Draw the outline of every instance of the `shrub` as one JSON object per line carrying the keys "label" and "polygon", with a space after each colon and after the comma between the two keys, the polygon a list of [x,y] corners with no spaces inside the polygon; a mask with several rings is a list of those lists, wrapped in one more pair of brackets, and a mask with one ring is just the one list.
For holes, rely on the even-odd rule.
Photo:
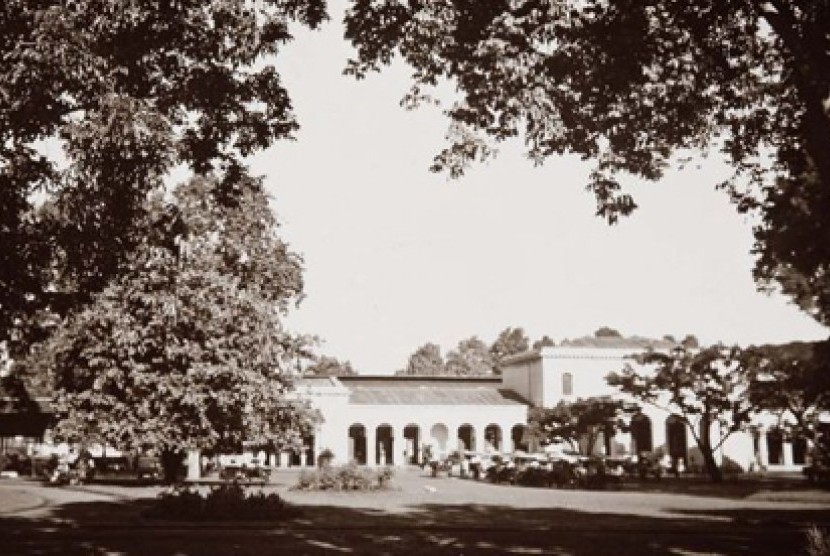
{"label": "shrub", "polygon": [[383,489],[387,488],[390,481],[394,474],[394,470],[388,467],[375,470],[351,464],[339,467],[328,467],[312,470],[303,470],[293,490],[324,490],[347,491],[365,491]]}
{"label": "shrub", "polygon": [[722,472],[726,475],[734,475],[743,474],[745,471],[742,466],[735,461],[729,458],[724,457],[722,463],[720,467]]}
{"label": "shrub", "polygon": [[517,473],[515,481],[519,485],[536,487],[549,486],[553,482],[552,477],[552,472],[540,467],[527,467]]}
{"label": "shrub", "polygon": [[149,517],[161,519],[203,521],[249,521],[290,519],[299,516],[299,511],[294,507],[289,505],[276,493],[265,494],[261,491],[246,494],[245,488],[237,482],[230,482],[211,489],[207,494],[203,494],[189,487],[177,488],[160,494],[155,504],[148,512]]}
{"label": "shrub", "polygon": [[830,556],[830,534],[825,530],[812,525],[806,532],[807,540],[807,554],[810,556]]}

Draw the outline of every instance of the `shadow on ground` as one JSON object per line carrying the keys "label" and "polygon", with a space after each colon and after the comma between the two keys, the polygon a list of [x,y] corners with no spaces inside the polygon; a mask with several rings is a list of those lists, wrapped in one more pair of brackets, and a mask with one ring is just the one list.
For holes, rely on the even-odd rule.
{"label": "shadow on ground", "polygon": [[121,501],[70,503],[52,508],[48,516],[27,519],[22,517],[0,519],[0,554],[122,554],[126,555],[269,554],[545,554],[571,555],[728,554],[744,555],[805,553],[805,528],[813,523],[830,528],[830,509],[800,510],[746,510],[682,512],[678,518],[655,518],[604,513],[591,513],[562,509],[521,509],[497,505],[456,505],[418,504],[396,513],[331,506],[302,506],[303,517],[282,523],[237,523],[201,524],[152,521],[141,517],[152,500],[126,500]]}

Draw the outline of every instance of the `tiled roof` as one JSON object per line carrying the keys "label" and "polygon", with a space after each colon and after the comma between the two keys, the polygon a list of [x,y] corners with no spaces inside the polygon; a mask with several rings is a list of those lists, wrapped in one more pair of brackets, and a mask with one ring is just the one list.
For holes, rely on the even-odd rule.
{"label": "tiled roof", "polygon": [[673,342],[668,340],[647,338],[638,336],[624,337],[605,337],[588,336],[569,340],[567,338],[558,344],[561,347],[585,347],[605,349],[628,349],[639,350],[652,349],[656,350],[667,349],[671,349],[677,346],[677,342]]}
{"label": "tiled roof", "polygon": [[484,384],[473,382],[466,385],[455,383],[444,383],[433,381],[409,382],[404,381],[397,383],[389,381],[384,384],[373,383],[365,384],[346,384],[350,391],[349,400],[351,404],[366,405],[487,405],[493,406],[518,405],[526,405],[525,401],[513,391],[496,387],[501,384]]}

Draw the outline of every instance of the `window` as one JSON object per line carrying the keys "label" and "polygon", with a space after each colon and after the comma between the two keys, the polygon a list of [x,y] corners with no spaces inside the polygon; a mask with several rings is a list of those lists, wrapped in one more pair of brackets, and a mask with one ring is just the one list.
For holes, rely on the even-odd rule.
{"label": "window", "polygon": [[572,373],[566,372],[562,374],[562,394],[566,396],[573,394],[573,377]]}

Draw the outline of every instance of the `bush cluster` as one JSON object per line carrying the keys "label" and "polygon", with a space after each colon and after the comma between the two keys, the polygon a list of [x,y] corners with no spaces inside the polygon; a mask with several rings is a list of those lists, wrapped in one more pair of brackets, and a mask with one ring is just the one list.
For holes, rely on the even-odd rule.
{"label": "bush cluster", "polygon": [[358,466],[354,464],[349,464],[341,467],[324,467],[314,470],[304,470],[293,489],[298,490],[347,491],[366,491],[384,489],[388,487],[390,481],[394,474],[394,470],[388,466],[377,470]]}
{"label": "bush cluster", "polygon": [[602,461],[597,459],[577,464],[559,461],[554,462],[548,467],[510,467],[501,464],[490,467],[487,471],[486,478],[491,482],[498,484],[511,484],[536,487],[555,487],[562,488],[566,487],[596,489],[603,489],[613,486],[618,486],[623,478],[617,474],[610,473]]}
{"label": "bush cluster", "polygon": [[249,493],[236,481],[212,488],[206,495],[188,487],[178,488],[171,491],[161,493],[148,514],[149,517],[161,519],[203,521],[249,521],[290,519],[299,516],[299,510],[288,504],[276,493],[265,494],[261,491]]}

